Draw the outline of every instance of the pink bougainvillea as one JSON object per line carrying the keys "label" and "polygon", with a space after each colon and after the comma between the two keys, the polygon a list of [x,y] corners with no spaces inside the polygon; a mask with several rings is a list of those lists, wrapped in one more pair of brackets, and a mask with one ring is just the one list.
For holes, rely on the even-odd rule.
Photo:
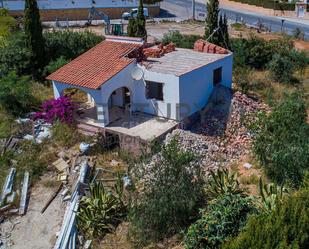
{"label": "pink bougainvillea", "polygon": [[34,118],[35,119],[43,119],[47,122],[52,124],[53,123],[57,121],[59,121],[63,123],[72,124],[74,123],[74,113],[77,108],[76,104],[72,102],[70,98],[65,96],[66,97],[62,97],[45,101],[42,105],[42,111],[40,112],[35,113]]}

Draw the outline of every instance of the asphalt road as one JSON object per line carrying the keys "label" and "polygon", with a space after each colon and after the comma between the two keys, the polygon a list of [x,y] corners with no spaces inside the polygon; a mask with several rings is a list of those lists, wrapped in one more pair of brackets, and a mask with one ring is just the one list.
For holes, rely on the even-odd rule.
{"label": "asphalt road", "polygon": [[[242,20],[244,22],[248,25],[257,26],[259,23],[266,27],[269,30],[273,32],[281,32],[282,28],[282,19],[279,17],[273,17],[260,14],[233,9],[220,8],[220,12],[226,15],[230,21]],[[186,19],[192,16],[192,0],[165,0],[161,4],[161,8],[164,10],[162,15],[173,15],[176,17]],[[309,40],[309,25],[300,22],[296,22],[289,20],[285,19],[283,25],[283,32],[290,34],[292,34],[295,29],[298,28],[305,34],[305,38]],[[206,13],[206,4],[195,2],[196,9],[196,13]]]}

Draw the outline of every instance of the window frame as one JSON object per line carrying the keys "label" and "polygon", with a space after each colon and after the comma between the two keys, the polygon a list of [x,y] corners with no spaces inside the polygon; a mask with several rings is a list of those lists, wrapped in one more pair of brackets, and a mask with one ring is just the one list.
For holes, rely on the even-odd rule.
{"label": "window frame", "polygon": [[[145,80],[145,98],[148,99],[160,101],[164,101],[164,83],[160,82],[153,81],[149,80]],[[148,85],[150,84],[158,84],[156,85],[160,86],[158,90],[159,91],[161,92],[157,94],[159,95],[157,96],[149,95],[150,91],[149,87]]]}

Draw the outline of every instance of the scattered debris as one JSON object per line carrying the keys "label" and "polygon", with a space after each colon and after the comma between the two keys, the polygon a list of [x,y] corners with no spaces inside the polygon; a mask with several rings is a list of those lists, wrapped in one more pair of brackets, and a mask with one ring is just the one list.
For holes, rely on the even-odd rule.
{"label": "scattered debris", "polygon": [[47,202],[43,208],[42,207],[41,213],[44,213],[45,211],[52,202],[56,197],[61,190],[63,186],[63,183],[61,183],[57,189]]}
{"label": "scattered debris", "polygon": [[12,193],[13,184],[14,180],[14,175],[15,177],[16,170],[15,168],[11,168],[9,173],[6,179],[5,183],[3,187],[2,195],[0,199],[0,207],[5,201],[7,196]]}
{"label": "scattered debris", "polygon": [[12,150],[16,150],[17,147],[20,140],[19,138],[15,138],[12,136],[7,139],[1,139],[0,142],[0,155],[2,155],[3,156],[6,151]]}
{"label": "scattered debris", "polygon": [[121,163],[116,160],[114,158],[112,161],[111,159],[110,166],[115,167],[119,165]]}
{"label": "scattered debris", "polygon": [[92,241],[93,240],[87,240],[84,245],[83,248],[84,249],[89,249],[91,245]]}
{"label": "scattered debris", "polygon": [[253,165],[249,163],[244,163],[243,165],[245,169],[250,169]]}
{"label": "scattered debris", "polygon": [[66,171],[66,170],[69,166],[63,158],[60,158],[53,163],[52,164],[59,172],[63,172]]}
{"label": "scattered debris", "polygon": [[90,144],[88,144],[84,142],[82,142],[79,147],[80,150],[82,154],[86,154],[88,151],[90,147]]}
{"label": "scattered debris", "polygon": [[20,200],[19,215],[24,215],[26,212],[27,199],[29,183],[29,173],[27,170],[24,174],[24,177],[22,185],[21,197]]}
{"label": "scattered debris", "polygon": [[70,204],[69,204],[65,213],[63,221],[61,230],[57,239],[54,249],[58,249],[75,248],[76,240],[77,236],[76,221],[75,221],[78,208],[79,204],[79,199],[81,194],[81,186],[86,183],[85,182],[87,173],[89,168],[88,164],[85,160],[81,165],[79,177],[75,185],[74,191],[71,200]]}

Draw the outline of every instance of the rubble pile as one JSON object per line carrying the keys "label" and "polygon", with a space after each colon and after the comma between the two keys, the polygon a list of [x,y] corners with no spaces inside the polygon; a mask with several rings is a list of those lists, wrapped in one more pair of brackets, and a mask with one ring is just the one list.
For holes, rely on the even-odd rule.
{"label": "rubble pile", "polygon": [[202,114],[202,122],[197,125],[190,131],[186,131],[178,129],[173,131],[166,139],[165,142],[168,143],[172,137],[177,137],[183,149],[191,151],[200,156],[199,162],[203,165],[206,171],[219,169],[217,167],[225,166],[237,160],[243,155],[247,153],[250,148],[253,134],[248,129],[247,125],[256,120],[258,111],[270,111],[270,108],[265,104],[258,102],[239,92],[233,94],[228,114],[223,111],[211,109]]}

